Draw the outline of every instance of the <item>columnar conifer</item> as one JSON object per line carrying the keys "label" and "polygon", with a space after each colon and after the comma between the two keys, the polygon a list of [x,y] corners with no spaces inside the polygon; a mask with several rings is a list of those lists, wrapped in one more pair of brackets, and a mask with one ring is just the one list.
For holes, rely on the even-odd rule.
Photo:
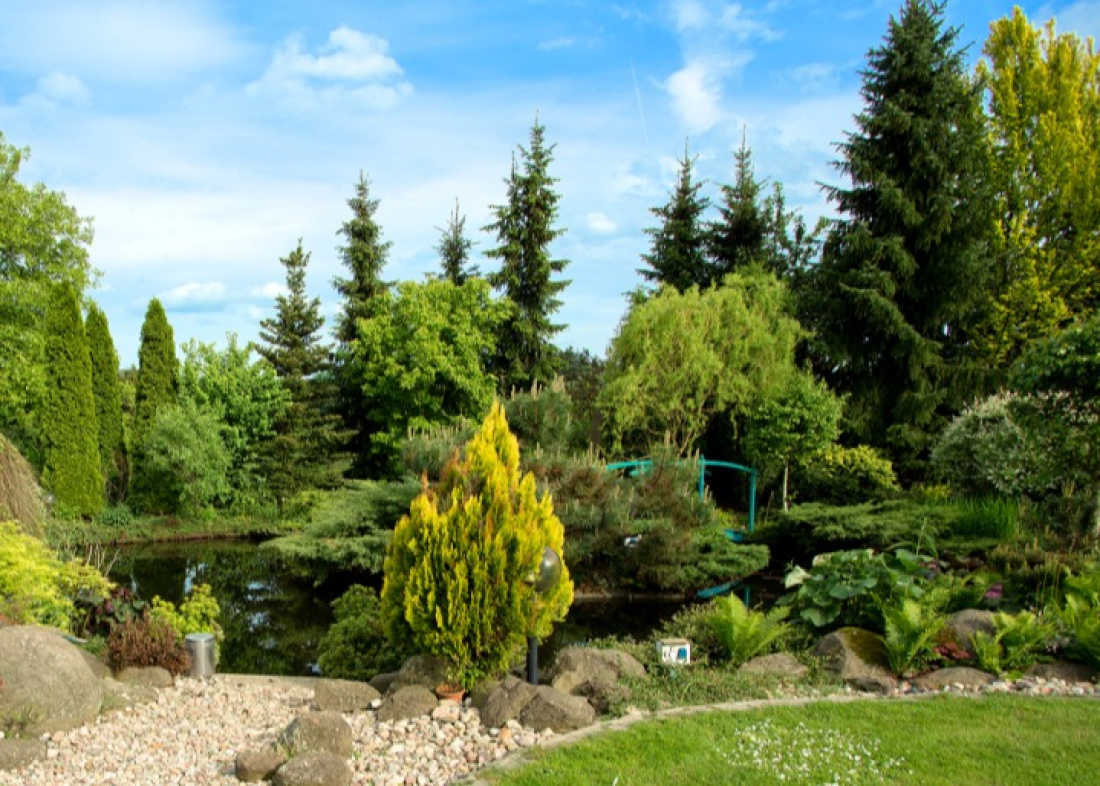
{"label": "columnar conifer", "polygon": [[126,459],[121,394],[118,375],[119,362],[105,313],[93,302],[89,307],[85,326],[91,361],[92,380],[99,431],[98,438],[102,471],[107,487],[108,497],[118,499],[123,495]]}

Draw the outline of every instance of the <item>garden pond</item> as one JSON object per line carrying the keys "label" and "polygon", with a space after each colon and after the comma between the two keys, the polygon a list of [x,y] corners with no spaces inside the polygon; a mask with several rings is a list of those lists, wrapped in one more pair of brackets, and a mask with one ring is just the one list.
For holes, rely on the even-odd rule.
{"label": "garden pond", "polygon": [[[330,604],[354,582],[380,588],[380,576],[333,575],[318,583],[305,566],[296,564],[252,541],[193,541],[122,546],[109,572],[112,579],[135,590],[146,601],[158,596],[178,604],[193,584],[208,583],[221,607],[221,621],[225,634],[218,669],[228,673],[299,675],[314,673],[319,641],[333,621]],[[566,619],[540,649],[540,659],[545,664],[557,648],[606,636],[632,636],[640,640],[651,637],[660,625],[684,606],[683,601],[646,599],[580,600],[575,601]]]}

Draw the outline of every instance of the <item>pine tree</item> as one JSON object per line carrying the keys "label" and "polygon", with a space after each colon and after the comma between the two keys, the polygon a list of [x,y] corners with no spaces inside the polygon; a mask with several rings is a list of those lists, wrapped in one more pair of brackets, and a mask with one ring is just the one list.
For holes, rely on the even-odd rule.
{"label": "pine tree", "polygon": [[741,146],[735,153],[735,180],[733,184],[721,185],[722,203],[719,207],[719,220],[709,224],[707,243],[712,266],[711,279],[720,281],[722,276],[754,264],[763,263],[765,242],[770,230],[767,214],[761,201],[762,184],[756,180],[751,159],[751,150],[743,133]]}
{"label": "pine tree", "polygon": [[95,516],[104,508],[104,485],[100,462],[95,399],[92,386],[92,364],[76,294],[70,285],[53,285],[45,317],[47,392],[43,420],[46,448],[43,483],[54,494],[56,503],[83,516]]}
{"label": "pine tree", "polygon": [[558,295],[570,282],[552,277],[564,271],[569,260],[552,258],[549,246],[565,231],[555,227],[560,197],[553,187],[557,180],[548,174],[555,146],[545,143],[545,127],[536,119],[530,131],[529,148],[519,147],[520,163],[513,158],[511,175],[506,179],[507,199],[505,204],[491,207],[495,220],[483,229],[496,235],[499,245],[485,253],[487,257],[500,260],[501,269],[486,278],[513,304],[514,312],[501,329],[494,366],[502,387],[529,387],[535,381],[548,382],[553,378],[558,362],[558,351],[551,341],[565,326],[551,322],[561,303]]}
{"label": "pine tree", "polygon": [[126,459],[121,392],[119,382],[119,359],[111,336],[107,318],[97,304],[93,303],[89,306],[85,327],[90,353],[93,389],[99,430],[99,446],[102,470],[109,498],[117,501],[125,495],[126,479]]}
{"label": "pine tree", "polygon": [[650,209],[661,221],[661,226],[644,230],[652,239],[651,251],[641,256],[647,267],[639,270],[643,277],[650,281],[671,286],[681,293],[693,286],[705,287],[712,281],[707,256],[707,232],[702,217],[709,206],[709,200],[700,193],[704,182],[693,181],[694,160],[686,143],[675,188],[664,206]]}
{"label": "pine tree", "polygon": [[919,473],[924,452],[944,418],[968,396],[967,332],[974,319],[975,295],[981,289],[988,228],[983,166],[986,160],[977,85],[966,76],[962,51],[956,47],[957,30],[944,29],[943,6],[928,0],[907,0],[898,18],[892,18],[884,43],[871,51],[861,91],[866,106],[856,119],[858,129],[838,146],[844,159],[837,164],[852,186],[826,188],[841,215],[827,237],[823,259],[814,272],[803,307],[809,325],[816,333],[815,362],[834,390],[849,396],[849,429],[863,441],[890,449],[903,471]]}
{"label": "pine tree", "polygon": [[465,217],[460,215],[457,201],[446,228],[440,229],[440,242],[436,249],[439,254],[444,279],[459,286],[479,274],[477,267],[469,262],[469,256],[473,243],[465,234]]}
{"label": "pine tree", "polygon": [[333,458],[338,449],[337,417],[333,414],[335,388],[332,380],[329,347],[321,342],[321,332],[324,322],[319,298],[308,298],[305,289],[305,277],[310,258],[299,240],[296,248],[279,262],[285,267],[288,294],[276,298],[276,317],[261,320],[259,353],[274,369],[284,388],[290,394],[290,403],[284,416],[276,425],[276,434],[268,448],[265,472],[270,487],[281,504],[303,488],[329,485],[334,482]]}

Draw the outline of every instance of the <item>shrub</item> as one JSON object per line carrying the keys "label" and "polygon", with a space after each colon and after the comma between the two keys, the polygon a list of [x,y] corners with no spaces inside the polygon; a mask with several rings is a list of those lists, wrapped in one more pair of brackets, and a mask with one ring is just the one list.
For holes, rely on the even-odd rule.
{"label": "shrub", "polygon": [[386,638],[379,599],[375,590],[361,585],[354,585],[332,604],[335,620],[320,642],[318,652],[318,663],[324,677],[367,681],[377,674],[397,669],[408,655],[398,643],[392,643]]}
{"label": "shrub", "polygon": [[935,476],[948,483],[958,494],[966,497],[1017,496],[1026,488],[1028,453],[1024,432],[1012,417],[1010,405],[1014,398],[1012,393],[999,393],[969,406],[951,421],[933,445],[930,457],[931,469]]}
{"label": "shrub", "polygon": [[118,626],[143,616],[148,606],[147,602],[139,598],[128,586],[115,586],[104,592],[99,590],[87,589],[78,592],[75,599],[76,612],[73,632],[84,638],[107,637]]}
{"label": "shrub", "polygon": [[498,402],[466,448],[463,459],[446,467],[439,492],[424,491],[413,501],[408,515],[397,525],[385,563],[382,607],[388,638],[448,660],[453,678],[467,687],[485,675],[505,672],[529,635],[544,639],[555,621],[563,619],[572,599],[573,585],[563,564],[561,579],[543,595],[537,594],[530,577],[537,571],[546,547],[561,555],[564,533],[548,495],[537,497],[535,476],[520,473],[518,443],[509,430],[502,406]]}
{"label": "shrub", "polygon": [[933,660],[938,640],[946,625],[946,619],[933,604],[921,602],[911,597],[901,597],[893,602],[883,605],[881,609],[884,625],[883,640],[891,668],[898,676],[906,677],[922,670]]}
{"label": "shrub", "polygon": [[41,492],[32,467],[13,444],[0,433],[0,520],[11,518],[18,522],[24,531],[37,536],[42,535],[42,526],[46,519],[47,515]]}
{"label": "shrub", "polygon": [[157,412],[142,441],[142,464],[145,480],[159,485],[154,496],[168,502],[172,511],[197,516],[202,514],[217,502],[227,500],[232,492],[227,479],[231,464],[231,457],[222,437],[222,424],[215,412],[201,407],[191,399],[184,399],[181,403],[164,405]]}
{"label": "shrub", "polygon": [[1053,624],[1033,612],[1022,612],[1012,615],[1001,612],[993,615],[995,633],[991,635],[980,631],[975,633],[972,640],[976,657],[980,668],[996,674],[1019,673],[1037,662],[1053,641],[1056,632]]}
{"label": "shrub", "polygon": [[[699,603],[680,610],[670,619],[663,624],[657,638],[681,638],[689,640],[692,644],[692,656],[694,660],[717,659],[722,653],[722,645],[711,622],[713,608],[711,603]],[[647,654],[651,649],[647,647]]]}
{"label": "shrub", "polygon": [[900,490],[892,463],[873,448],[863,445],[851,448],[837,445],[831,445],[808,461],[798,487],[806,500],[824,502],[836,505],[849,505],[886,500],[896,496]]}
{"label": "shrub", "polygon": [[540,387],[536,379],[530,391],[512,393],[504,405],[508,422],[522,449],[528,451],[538,448],[548,451],[566,453],[580,446],[575,438],[576,429],[573,420],[573,404],[562,379],[558,377],[548,386]]}
{"label": "shrub", "polygon": [[1077,575],[1070,575],[1065,582],[1065,596],[1063,602],[1054,608],[1056,615],[1070,641],[1066,649],[1069,655],[1096,668],[1100,668],[1100,563],[1091,563]]}
{"label": "shrub", "polygon": [[465,419],[461,419],[458,423],[451,425],[439,425],[426,428],[410,429],[401,447],[401,457],[404,470],[407,474],[415,478],[425,475],[431,480],[438,480],[444,467],[471,437],[475,430],[475,424]]}
{"label": "shrub", "polygon": [[191,659],[183,643],[170,623],[163,617],[146,613],[140,617],[135,617],[113,629],[108,638],[108,649],[111,666],[116,672],[128,667],[161,667],[178,676],[190,670]]}
{"label": "shrub", "polygon": [[755,657],[772,651],[788,632],[790,626],[784,621],[790,611],[786,607],[776,607],[766,613],[748,609],[739,597],[730,594],[715,601],[709,620],[717,638],[728,657],[731,665],[739,665]]}
{"label": "shrub", "polygon": [[162,618],[168,622],[182,641],[189,634],[202,632],[214,634],[216,643],[220,643],[224,638],[223,630],[218,621],[221,610],[217,600],[213,597],[210,584],[197,584],[192,586],[191,590],[178,608],[172,603],[155,595],[151,602],[150,612],[153,616]]}

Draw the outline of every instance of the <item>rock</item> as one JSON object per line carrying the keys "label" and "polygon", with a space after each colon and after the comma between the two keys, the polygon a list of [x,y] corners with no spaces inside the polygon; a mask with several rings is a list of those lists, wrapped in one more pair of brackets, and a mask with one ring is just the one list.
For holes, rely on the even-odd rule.
{"label": "rock", "polygon": [[293,758],[280,767],[275,773],[272,779],[273,786],[349,786],[352,778],[352,771],[346,760],[332,753],[318,752],[310,752]]}
{"label": "rock", "polygon": [[93,720],[100,710],[103,697],[103,689],[100,681],[91,670],[78,648],[54,632],[31,626],[11,626],[0,629],[0,672],[3,676],[4,689],[0,691],[0,729],[6,726],[28,736],[73,728]]}
{"label": "rock", "polygon": [[970,667],[950,667],[941,669],[919,676],[913,680],[914,685],[924,690],[937,691],[945,687],[956,686],[969,690],[976,690],[984,687],[996,681],[996,677],[986,672]]}
{"label": "rock", "polygon": [[741,665],[738,671],[749,674],[770,675],[785,679],[803,679],[810,670],[795,657],[788,653],[775,653],[753,658]]}
{"label": "rock", "polygon": [[523,708],[518,721],[524,726],[540,731],[548,728],[557,733],[572,731],[592,724],[595,720],[595,710],[585,698],[564,693],[549,686],[538,686],[535,697]]}
{"label": "rock", "polygon": [[285,754],[273,747],[259,750],[241,752],[235,759],[235,774],[238,779],[244,782],[258,782],[271,779],[277,769],[289,760]]}
{"label": "rock", "polygon": [[641,678],[645,677],[645,669],[635,658],[627,653],[616,650],[576,647],[568,647],[559,652],[552,665],[547,671],[547,676],[553,686],[565,692],[570,692],[584,683],[601,681],[605,683],[616,682],[623,677]]}
{"label": "rock", "polygon": [[1093,682],[1097,677],[1097,671],[1091,667],[1084,664],[1062,661],[1057,661],[1050,663],[1041,663],[1033,665],[1023,675],[1028,678],[1040,678],[1048,680],[1060,680],[1067,683],[1076,683]]}
{"label": "rock", "polygon": [[440,701],[436,709],[432,711],[430,718],[434,721],[452,723],[458,722],[461,718],[462,712],[462,708],[460,704],[454,701],[446,700]]}
{"label": "rock", "polygon": [[143,685],[124,683],[109,677],[102,680],[103,690],[103,699],[100,712],[107,712],[132,707],[137,705],[156,701],[158,694],[157,689]]}
{"label": "rock", "polygon": [[112,674],[110,669],[104,661],[87,650],[78,647],[79,652],[95,676],[100,679],[111,678]]}
{"label": "rock", "polygon": [[826,671],[860,690],[882,692],[891,691],[897,682],[889,671],[886,651],[881,639],[869,631],[850,627],[833,631],[822,638],[810,653],[815,657],[821,658]]}
{"label": "rock", "polygon": [[501,728],[509,721],[517,719],[526,706],[534,699],[537,692],[537,688],[513,676],[507,676],[489,696],[481,710],[481,719],[484,726],[491,728]]}
{"label": "rock", "polygon": [[492,679],[486,679],[474,686],[469,693],[469,701],[471,706],[479,710],[483,710],[493,692],[501,686],[501,681]]}
{"label": "rock", "polygon": [[174,680],[170,672],[161,667],[152,666],[150,667],[127,667],[121,670],[115,677],[118,681],[126,684],[144,686],[154,688],[168,688],[173,686]]}
{"label": "rock", "polygon": [[278,745],[290,755],[295,756],[307,752],[328,752],[344,758],[350,757],[353,752],[353,740],[351,727],[338,712],[306,712],[296,717],[278,737]]}
{"label": "rock", "polygon": [[361,682],[346,680],[320,679],[316,685],[314,695],[314,704],[318,710],[325,711],[348,712],[356,712],[369,709],[374,701],[381,698],[380,692],[369,684]]}
{"label": "rock", "polygon": [[631,691],[626,685],[616,682],[607,682],[600,680],[586,682],[576,688],[572,693],[586,698],[596,712],[601,715],[609,713],[612,707],[624,705],[630,701],[632,695]]}
{"label": "rock", "polygon": [[379,674],[373,677],[368,683],[377,690],[381,694],[387,693],[399,674],[398,672],[388,672]]}
{"label": "rock", "polygon": [[409,685],[398,689],[384,699],[382,704],[376,712],[376,719],[381,722],[404,720],[429,715],[438,706],[438,702],[433,692],[427,688],[417,685]]}
{"label": "rock", "polygon": [[47,753],[47,743],[41,739],[14,739],[0,738],[0,771],[16,770],[26,766],[37,760],[45,758]]}
{"label": "rock", "polygon": [[391,682],[387,689],[387,693],[392,693],[404,687],[411,686],[419,686],[432,690],[438,685],[448,682],[448,670],[446,661],[439,657],[427,655],[416,655],[407,660]]}
{"label": "rock", "polygon": [[995,628],[993,622],[993,612],[973,609],[967,609],[949,616],[945,629],[946,634],[959,645],[970,652],[974,652],[973,637],[975,633],[982,632],[991,636],[995,634]]}

